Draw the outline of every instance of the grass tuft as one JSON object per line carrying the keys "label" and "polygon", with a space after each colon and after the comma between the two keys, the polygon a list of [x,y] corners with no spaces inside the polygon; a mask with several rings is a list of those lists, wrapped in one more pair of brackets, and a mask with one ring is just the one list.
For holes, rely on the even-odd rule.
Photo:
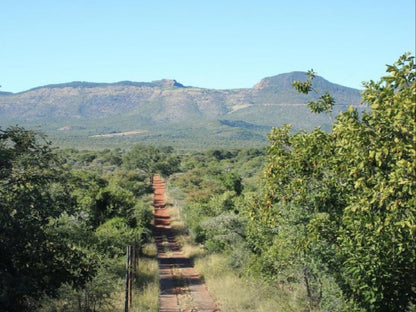
{"label": "grass tuft", "polygon": [[158,311],[159,299],[159,279],[158,272],[157,253],[155,243],[147,244],[143,247],[143,256],[139,260],[138,278],[136,279],[133,297],[132,307],[129,311],[133,312]]}
{"label": "grass tuft", "polygon": [[[154,243],[149,243],[144,246],[142,250],[143,254],[139,260],[137,276],[134,282],[132,300],[132,305],[129,309],[130,312],[157,312],[159,307],[159,285],[158,268],[156,247]],[[125,297],[124,284],[122,289],[118,292],[116,301],[114,304],[114,311],[124,311]]]}
{"label": "grass tuft", "polygon": [[307,301],[302,299],[306,298],[303,287],[293,287],[290,289],[281,289],[273,285],[268,284],[258,279],[247,277],[239,277],[236,272],[230,268],[226,256],[218,254],[211,254],[195,260],[195,267],[203,277],[210,292],[220,305],[222,311],[233,312],[250,312],[254,311],[263,312],[280,312],[295,311],[310,311]]}
{"label": "grass tuft", "polygon": [[252,277],[241,277],[231,266],[231,262],[228,255],[222,254],[210,254],[200,245],[193,243],[179,215],[179,209],[170,205],[169,210],[171,218],[171,224],[173,229],[177,235],[177,239],[181,245],[183,253],[193,261],[195,267],[205,282],[209,290],[215,301],[219,304],[221,311],[228,312],[284,312],[297,311],[295,312],[311,311],[308,303],[304,287],[299,284],[294,284],[286,288],[267,283],[258,278]]}

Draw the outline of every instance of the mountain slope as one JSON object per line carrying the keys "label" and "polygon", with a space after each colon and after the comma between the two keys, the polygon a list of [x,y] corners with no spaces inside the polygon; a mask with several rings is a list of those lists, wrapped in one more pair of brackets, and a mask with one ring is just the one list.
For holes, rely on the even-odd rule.
{"label": "mountain slope", "polygon": [[[258,136],[265,136],[272,126],[279,126],[283,123],[292,123],[296,129],[310,129],[326,122],[324,117],[309,114],[305,104],[314,97],[299,94],[291,87],[292,81],[306,79],[305,73],[293,72],[263,79],[252,88],[221,90],[187,87],[174,80],[162,80],[150,82],[137,82],[125,81],[114,83],[75,82],[43,86],[19,93],[0,92],[0,125],[5,126],[18,123],[26,126],[41,125],[43,130],[52,137],[59,137],[88,138],[92,135],[145,129],[148,137],[158,133],[162,136],[174,136],[176,131],[189,132],[188,136],[192,141],[198,133],[208,138],[211,132],[199,131],[204,128],[211,129],[212,121],[223,121],[216,124],[222,135],[232,133],[244,141],[244,137],[258,140]],[[349,105],[360,105],[360,91],[331,83],[319,76],[314,79],[314,88],[318,90],[329,91],[337,101],[336,111],[345,109]],[[219,133],[214,134],[213,139],[222,137]],[[153,138],[149,141],[159,142],[161,140]],[[227,135],[229,140],[233,140],[233,135]],[[195,124],[201,128],[195,131]],[[143,140],[143,136],[136,139]]]}

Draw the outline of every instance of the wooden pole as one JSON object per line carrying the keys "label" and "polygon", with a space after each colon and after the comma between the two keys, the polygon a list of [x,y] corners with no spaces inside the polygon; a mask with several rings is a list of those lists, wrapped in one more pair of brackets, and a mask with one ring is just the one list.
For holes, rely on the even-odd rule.
{"label": "wooden pole", "polygon": [[133,280],[137,279],[138,275],[138,267],[139,253],[137,243],[135,242],[133,246],[133,256],[132,265],[133,273],[132,280]]}
{"label": "wooden pole", "polygon": [[130,252],[130,246],[127,246],[126,259],[126,283],[125,287],[126,291],[125,296],[125,312],[128,312],[129,308],[129,266],[130,258],[129,260]]}
{"label": "wooden pole", "polygon": [[129,258],[129,294],[129,307],[131,307],[132,301],[132,277],[133,259],[133,246],[130,245],[129,248],[129,253],[130,251]]}

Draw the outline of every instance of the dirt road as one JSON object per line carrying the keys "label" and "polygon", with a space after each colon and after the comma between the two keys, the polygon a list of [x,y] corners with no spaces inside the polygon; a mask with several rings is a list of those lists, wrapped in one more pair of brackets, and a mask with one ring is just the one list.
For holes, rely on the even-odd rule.
{"label": "dirt road", "polygon": [[220,311],[210,295],[205,285],[201,280],[198,273],[193,267],[189,259],[185,257],[176,241],[170,225],[170,217],[166,208],[165,197],[165,184],[158,174],[153,177],[154,201],[154,233],[158,256],[160,287],[160,312],[181,312],[202,311],[207,312]]}

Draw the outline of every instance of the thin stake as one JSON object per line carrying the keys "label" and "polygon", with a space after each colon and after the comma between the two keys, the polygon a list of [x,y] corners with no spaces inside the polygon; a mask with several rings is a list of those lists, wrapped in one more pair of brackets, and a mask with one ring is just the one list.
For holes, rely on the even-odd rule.
{"label": "thin stake", "polygon": [[131,308],[132,298],[132,272],[133,254],[133,246],[130,245],[129,252],[130,252],[129,257],[129,305]]}
{"label": "thin stake", "polygon": [[129,308],[129,261],[130,261],[129,257],[130,253],[129,254],[130,246],[127,246],[126,261],[126,285],[125,302],[125,312],[128,312]]}

